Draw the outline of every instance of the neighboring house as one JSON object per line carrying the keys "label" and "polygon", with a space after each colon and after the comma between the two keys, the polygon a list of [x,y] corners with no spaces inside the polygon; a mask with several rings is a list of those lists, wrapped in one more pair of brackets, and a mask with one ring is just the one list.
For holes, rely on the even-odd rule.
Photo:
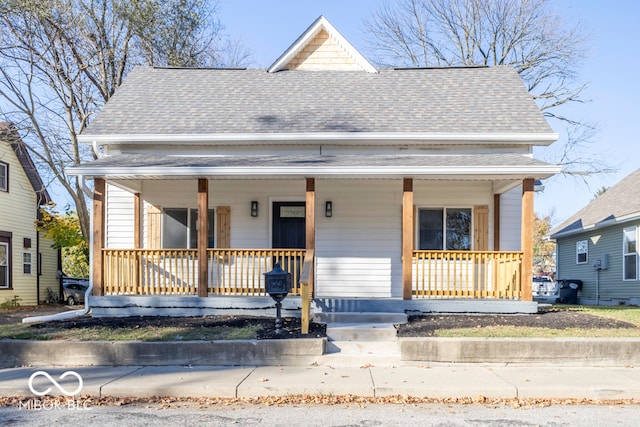
{"label": "neighboring house", "polygon": [[8,123],[0,123],[0,303],[17,300],[20,305],[35,305],[47,299],[47,287],[54,292],[59,292],[59,280],[55,277],[59,267],[59,251],[52,248],[52,242],[41,235],[35,228],[35,222],[38,217],[40,207],[51,201],[49,196],[27,150],[21,142],[17,129]]}
{"label": "neighboring house", "polygon": [[579,301],[583,304],[601,304],[605,305],[640,304],[640,283],[638,243],[640,239],[640,168],[602,194],[577,213],[552,230],[549,236],[556,241],[557,279],[582,279],[583,287],[579,294]]}
{"label": "neighboring house", "polygon": [[272,306],[265,292],[263,275],[278,261],[293,274],[293,296],[284,301],[300,307],[300,277],[305,256],[316,310],[361,310],[366,306],[455,311],[509,311],[536,310],[531,301],[533,205],[533,180],[548,178],[561,169],[533,158],[532,147],[550,144],[557,139],[516,72],[511,67],[469,67],[377,70],[321,16],[267,69],[224,69],[136,68],[79,139],[101,152],[99,159],[69,170],[73,174],[94,180],[92,266],[94,314],[115,307],[110,313],[177,313],[177,309],[157,307],[205,307]]}

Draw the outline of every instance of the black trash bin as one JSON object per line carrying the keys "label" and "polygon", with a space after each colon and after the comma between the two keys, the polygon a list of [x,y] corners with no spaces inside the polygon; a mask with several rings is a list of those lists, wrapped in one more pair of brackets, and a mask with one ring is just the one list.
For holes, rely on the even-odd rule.
{"label": "black trash bin", "polygon": [[559,280],[559,295],[558,302],[564,304],[572,304],[574,305],[578,303],[578,291],[582,289],[582,281],[577,279],[573,279],[569,280]]}

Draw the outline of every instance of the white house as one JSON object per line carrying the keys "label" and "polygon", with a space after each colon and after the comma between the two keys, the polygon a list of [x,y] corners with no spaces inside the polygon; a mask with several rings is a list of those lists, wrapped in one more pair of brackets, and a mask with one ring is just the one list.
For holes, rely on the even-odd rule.
{"label": "white house", "polygon": [[455,303],[445,310],[463,309],[459,302],[502,311],[534,310],[531,301],[533,182],[559,172],[561,168],[532,158],[532,147],[550,144],[557,138],[512,67],[468,67],[377,70],[321,16],[267,69],[228,69],[136,68],[79,139],[100,151],[102,157],[69,172],[94,180],[93,268],[94,306],[117,313],[175,313],[167,307],[237,307],[249,301],[260,307],[266,305],[263,275],[278,261],[295,276],[292,304],[300,306],[300,276],[305,255],[311,288],[315,310],[357,309],[383,301],[401,309],[418,304]]}

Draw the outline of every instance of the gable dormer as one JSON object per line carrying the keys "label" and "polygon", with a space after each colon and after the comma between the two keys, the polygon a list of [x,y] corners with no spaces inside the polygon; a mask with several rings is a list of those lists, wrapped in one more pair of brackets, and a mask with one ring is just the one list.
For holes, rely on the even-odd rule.
{"label": "gable dormer", "polygon": [[377,71],[329,22],[324,16],[320,16],[267,70],[271,73],[284,70],[329,70],[352,71],[364,71],[375,74]]}

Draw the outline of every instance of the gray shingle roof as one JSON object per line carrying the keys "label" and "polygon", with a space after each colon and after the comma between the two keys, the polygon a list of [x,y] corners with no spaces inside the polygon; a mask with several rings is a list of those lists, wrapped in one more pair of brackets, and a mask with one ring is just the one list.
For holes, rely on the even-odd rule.
{"label": "gray shingle roof", "polygon": [[265,70],[173,69],[137,67],[128,76],[125,82],[83,133],[83,138],[94,136],[125,135],[295,133],[357,132],[422,133],[551,134],[551,129],[524,86],[517,73],[509,67],[384,70],[379,73],[351,71],[285,71],[269,74]]}
{"label": "gray shingle roof", "polygon": [[613,221],[627,217],[640,216],[640,199],[639,195],[640,183],[640,168],[620,181],[568,219],[558,226],[551,230],[550,234],[552,238],[565,233],[578,232],[585,228],[593,226],[606,221]]}

